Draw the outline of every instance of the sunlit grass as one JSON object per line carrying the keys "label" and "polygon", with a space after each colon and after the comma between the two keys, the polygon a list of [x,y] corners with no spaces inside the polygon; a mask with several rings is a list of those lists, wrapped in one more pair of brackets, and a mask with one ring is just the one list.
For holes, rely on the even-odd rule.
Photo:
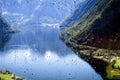
{"label": "sunlit grass", "polygon": [[[107,73],[107,78],[112,79],[120,79],[120,70],[118,69],[113,68],[113,66],[117,63],[113,64],[115,63],[113,62],[109,64],[106,69]],[[120,64],[119,62],[118,64]]]}
{"label": "sunlit grass", "polygon": [[0,80],[25,80],[23,78],[19,77],[14,74],[13,74],[9,71],[6,70],[6,72],[2,72],[1,70],[0,75]]}
{"label": "sunlit grass", "polygon": [[15,80],[13,79],[12,78],[12,74],[4,74],[0,73],[0,80],[2,79],[3,80]]}
{"label": "sunlit grass", "polygon": [[120,69],[120,59],[118,59],[115,61],[114,68],[119,69]]}

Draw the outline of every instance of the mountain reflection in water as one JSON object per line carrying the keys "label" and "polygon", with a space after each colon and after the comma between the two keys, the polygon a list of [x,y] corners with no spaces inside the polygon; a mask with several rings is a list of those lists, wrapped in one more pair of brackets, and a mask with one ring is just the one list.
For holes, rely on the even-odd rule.
{"label": "mountain reflection in water", "polygon": [[76,55],[68,48],[59,40],[59,35],[60,31],[59,28],[42,27],[37,25],[33,25],[29,26],[21,27],[21,32],[19,33],[13,34],[11,39],[9,39],[9,42],[4,46],[4,50],[0,52],[0,69],[6,70],[7,69],[18,75],[23,77],[27,80],[102,80],[101,76],[96,73],[89,64],[88,64],[81,59]]}

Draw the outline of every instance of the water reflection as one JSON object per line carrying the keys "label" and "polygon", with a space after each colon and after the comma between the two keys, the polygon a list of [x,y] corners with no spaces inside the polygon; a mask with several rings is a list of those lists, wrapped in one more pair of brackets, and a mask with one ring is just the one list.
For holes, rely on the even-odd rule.
{"label": "water reflection", "polygon": [[5,45],[8,43],[12,36],[12,34],[10,33],[1,33],[0,31],[0,50],[4,49]]}
{"label": "water reflection", "polygon": [[26,80],[102,80],[102,79],[92,68],[92,67],[82,60],[77,56],[59,40],[58,35],[59,37],[59,32],[60,32],[58,28],[57,29],[40,27],[41,26],[33,26],[33,25],[30,27],[21,27],[21,32],[13,35],[12,39],[9,42],[5,47],[4,49],[5,50],[0,52],[0,69],[7,69],[11,71],[19,76],[26,78]]}
{"label": "water reflection", "polygon": [[65,46],[64,43],[59,40],[59,32],[60,32],[58,28],[48,28],[39,26],[35,26],[33,24],[30,28],[30,26],[23,27],[20,33],[14,34],[8,45],[6,45],[5,49],[7,50],[13,48],[26,47],[30,47],[35,51],[41,52],[42,55],[44,55],[45,51],[49,50],[53,51],[57,51],[57,54],[60,56],[64,56],[68,54],[66,53],[71,53],[70,49]]}
{"label": "water reflection", "polygon": [[43,56],[39,54],[34,54],[34,53],[31,49],[27,48],[29,49],[18,49],[10,50],[4,53],[9,53],[6,55],[2,55],[0,59],[0,66],[2,66],[2,69],[9,69],[20,76],[22,76],[26,78],[28,80],[102,80],[99,75],[98,76],[90,66],[75,55],[73,54],[69,55],[65,57],[59,57],[57,54],[57,53],[50,51],[46,51],[44,56]]}

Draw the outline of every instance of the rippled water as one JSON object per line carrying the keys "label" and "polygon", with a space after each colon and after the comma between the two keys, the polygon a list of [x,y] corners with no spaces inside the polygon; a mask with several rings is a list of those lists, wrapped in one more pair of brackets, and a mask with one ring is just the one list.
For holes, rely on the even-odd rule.
{"label": "rippled water", "polygon": [[60,39],[59,41],[59,35],[60,31],[59,28],[55,28],[42,27],[37,25],[32,25],[30,26],[25,26],[21,27],[21,32],[19,33],[13,34],[11,38],[9,38],[9,42],[7,42],[4,48],[5,49],[0,52],[0,69],[6,70],[7,69],[18,75],[23,77],[27,80],[102,80],[101,76],[96,73],[89,64],[84,61],[76,55],[67,47],[65,45]]}

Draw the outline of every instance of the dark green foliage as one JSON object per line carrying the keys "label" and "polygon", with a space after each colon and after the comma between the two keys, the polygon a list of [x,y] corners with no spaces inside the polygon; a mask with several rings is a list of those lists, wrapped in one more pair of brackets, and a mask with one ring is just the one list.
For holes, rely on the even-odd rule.
{"label": "dark green foliage", "polygon": [[120,49],[120,19],[119,21],[120,17],[120,1],[118,0],[100,0],[98,4],[97,3],[95,7],[94,7],[86,14],[84,16],[81,20],[77,22],[70,28],[66,30],[61,33],[61,39],[68,43],[72,41],[74,43],[81,45],[86,45],[99,48],[108,49],[114,49],[112,50],[118,49],[116,50]]}

